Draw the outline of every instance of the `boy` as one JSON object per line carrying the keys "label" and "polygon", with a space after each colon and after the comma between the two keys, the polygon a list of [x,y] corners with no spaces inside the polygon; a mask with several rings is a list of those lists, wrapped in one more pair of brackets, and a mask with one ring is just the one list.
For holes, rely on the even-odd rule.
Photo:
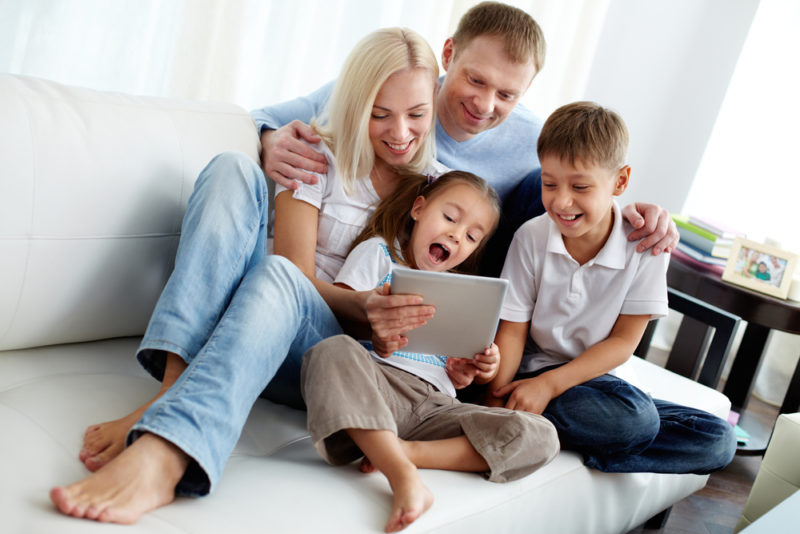
{"label": "boy", "polygon": [[503,360],[490,386],[490,404],[542,414],[556,425],[562,447],[583,453],[586,465],[608,472],[632,472],[707,473],[727,466],[736,450],[731,424],[705,412],[654,399],[619,376],[631,376],[626,364],[651,318],[667,314],[666,273],[669,257],[638,254],[625,236],[630,230],[613,198],[625,191],[630,179],[630,167],[624,164],[629,136],[624,123],[616,113],[589,102],[579,102],[558,108],[546,122],[536,144],[542,167],[542,199],[546,214],[525,223],[514,237],[501,275],[511,282],[496,340]]}

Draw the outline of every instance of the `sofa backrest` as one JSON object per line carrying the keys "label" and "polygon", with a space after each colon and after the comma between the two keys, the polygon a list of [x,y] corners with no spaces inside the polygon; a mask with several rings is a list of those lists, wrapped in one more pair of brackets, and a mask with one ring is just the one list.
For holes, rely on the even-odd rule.
{"label": "sofa backrest", "polygon": [[259,139],[249,113],[230,104],[132,96],[65,86],[40,79],[0,74],[0,350],[142,334],[171,268],[186,202],[198,173],[216,153],[236,149],[258,159]]}

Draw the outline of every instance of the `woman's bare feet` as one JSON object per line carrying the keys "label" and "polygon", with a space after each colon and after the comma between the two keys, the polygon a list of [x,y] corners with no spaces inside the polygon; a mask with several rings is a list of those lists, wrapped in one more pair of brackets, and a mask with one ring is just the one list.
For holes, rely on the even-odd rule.
{"label": "woman's bare feet", "polygon": [[171,443],[153,434],[144,434],[112,461],[87,478],[69,486],[52,488],[50,498],[62,513],[75,517],[107,522],[128,524],[133,523],[145,513],[174,501],[175,487],[183,475],[189,460],[185,453]]}
{"label": "woman's bare feet", "polygon": [[131,428],[142,416],[155,399],[149,402],[127,415],[116,420],[90,426],[84,434],[83,446],[79,454],[79,458],[84,464],[88,470],[94,472],[98,470],[120,454],[124,450],[126,437]]}
{"label": "woman's bare feet", "polygon": [[124,450],[126,437],[133,425],[139,421],[148,408],[168,390],[177,380],[187,365],[181,357],[173,353],[167,352],[165,359],[165,369],[160,390],[155,397],[129,414],[119,419],[90,426],[85,430],[83,445],[78,457],[90,471],[95,472],[115,458]]}
{"label": "woman's bare feet", "polygon": [[385,527],[385,532],[395,532],[403,529],[413,522],[432,506],[434,498],[433,494],[422,482],[417,472],[415,468],[404,475],[391,477],[390,482],[393,492],[393,504],[392,511]]}

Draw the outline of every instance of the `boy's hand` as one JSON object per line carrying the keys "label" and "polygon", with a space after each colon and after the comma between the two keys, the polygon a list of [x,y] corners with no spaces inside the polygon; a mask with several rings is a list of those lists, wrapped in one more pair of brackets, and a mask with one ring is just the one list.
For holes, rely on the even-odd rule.
{"label": "boy's hand", "polygon": [[541,414],[555,395],[548,381],[542,376],[514,381],[494,391],[492,394],[495,398],[501,399],[506,396],[509,396],[505,406],[508,409],[525,411],[536,414]]}
{"label": "boy's hand", "polygon": [[624,207],[622,211],[623,218],[627,220],[636,230],[627,235],[630,241],[641,240],[637,247],[637,251],[642,252],[652,248],[652,255],[658,255],[663,252],[671,252],[677,245],[679,238],[677,228],[668,211],[658,205],[643,203],[633,203]]}

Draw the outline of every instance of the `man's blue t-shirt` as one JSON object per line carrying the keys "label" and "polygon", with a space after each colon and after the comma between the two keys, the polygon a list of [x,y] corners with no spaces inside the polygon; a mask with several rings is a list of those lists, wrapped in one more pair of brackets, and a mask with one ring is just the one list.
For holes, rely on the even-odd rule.
{"label": "man's blue t-shirt", "polygon": [[[518,104],[504,121],[496,127],[482,132],[471,139],[459,142],[450,137],[437,119],[435,132],[437,160],[451,169],[468,171],[482,177],[494,187],[504,202],[511,192],[525,179],[533,180],[532,189],[538,191],[540,165],[537,157],[536,144],[543,123],[530,110]],[[251,112],[260,132],[265,128],[276,129],[296,119],[308,123],[313,118],[321,115],[333,90],[333,81],[306,96]]]}

